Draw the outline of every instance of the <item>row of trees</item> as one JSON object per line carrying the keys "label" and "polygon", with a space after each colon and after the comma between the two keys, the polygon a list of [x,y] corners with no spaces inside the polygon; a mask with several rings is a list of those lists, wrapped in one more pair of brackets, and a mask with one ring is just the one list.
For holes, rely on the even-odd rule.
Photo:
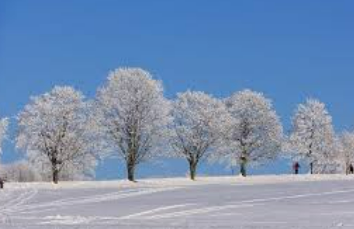
{"label": "row of trees", "polygon": [[[241,175],[247,176],[247,166],[265,163],[278,157],[281,152],[288,152],[296,160],[301,159],[309,162],[311,173],[322,173],[337,170],[340,165],[344,165],[346,171],[352,162],[354,153],[354,134],[348,131],[338,138],[333,131],[332,120],[323,103],[310,99],[298,106],[292,121],[293,127],[289,137],[284,136],[281,122],[269,99],[260,93],[248,90],[237,92],[228,98],[219,99],[202,92],[190,91],[179,93],[174,100],[169,100],[164,97],[162,83],[154,79],[148,72],[138,68],[120,68],[110,73],[107,81],[98,91],[95,100],[87,100],[80,91],[68,86],[56,87],[51,91],[40,96],[32,97],[29,103],[18,115],[18,133],[16,137],[16,147],[24,153],[32,168],[36,168],[55,183],[62,179],[80,179],[94,173],[97,161],[112,154],[118,154],[126,164],[128,179],[134,182],[136,169],[139,164],[157,157],[181,157],[186,159],[189,165],[190,177],[194,181],[199,163],[204,160],[239,165]],[[0,142],[3,138],[8,122],[6,118],[0,124]],[[20,164],[21,170],[26,168]]]}

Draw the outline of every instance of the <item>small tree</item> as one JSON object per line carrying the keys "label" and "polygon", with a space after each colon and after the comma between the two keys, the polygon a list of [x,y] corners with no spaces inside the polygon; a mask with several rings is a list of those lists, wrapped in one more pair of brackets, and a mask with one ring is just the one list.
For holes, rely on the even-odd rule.
{"label": "small tree", "polygon": [[195,179],[198,163],[203,159],[209,156],[209,154],[217,154],[225,134],[229,126],[230,118],[226,109],[223,103],[217,99],[210,96],[202,92],[192,92],[188,91],[184,93],[178,94],[177,100],[173,102],[173,111],[172,109],[173,123],[171,126],[172,133],[170,141],[172,147],[177,156],[187,159],[190,171],[190,177],[193,181]]}
{"label": "small tree", "polygon": [[97,152],[100,152],[93,127],[90,122],[89,113],[90,108],[88,103],[84,102],[84,96],[79,92],[70,87],[55,87],[52,91],[37,97],[33,97],[30,102],[18,116],[18,126],[17,147],[25,151],[30,161],[35,161],[42,160],[44,165],[48,165],[53,182],[58,183],[61,173],[68,168],[79,168],[84,165],[95,166]]}
{"label": "small tree", "polygon": [[340,144],[340,149],[338,150],[339,154],[337,155],[337,159],[338,159],[341,165],[343,165],[346,174],[350,174],[350,165],[354,165],[354,133],[345,131],[339,138]]}
{"label": "small tree", "polygon": [[96,104],[96,118],[104,140],[108,143],[112,151],[118,152],[125,162],[127,169],[128,180],[135,181],[135,170],[138,165],[160,154],[162,150],[162,148],[166,134],[166,127],[169,121],[169,104],[163,95],[163,90],[161,82],[154,80],[148,72],[138,68],[121,68],[112,72],[108,78],[108,82],[103,87],[98,90]]}
{"label": "small tree", "polygon": [[6,164],[3,168],[3,173],[5,174],[6,178],[8,181],[19,182],[29,182],[42,181],[42,179],[37,168],[35,168],[27,161],[20,161],[10,164]]}
{"label": "small tree", "polygon": [[292,120],[292,131],[289,139],[289,143],[291,150],[295,151],[299,156],[308,160],[310,164],[310,173],[314,174],[314,163],[321,163],[331,156],[331,150],[333,146],[334,134],[332,123],[332,119],[327,110],[324,104],[314,99],[308,99],[305,104],[300,104],[297,109]]}
{"label": "small tree", "polygon": [[0,156],[2,152],[2,145],[3,141],[5,138],[8,127],[8,125],[9,123],[7,118],[3,118],[5,119],[1,119],[0,122]]}
{"label": "small tree", "polygon": [[282,126],[270,100],[265,98],[263,94],[247,90],[239,92],[226,99],[226,105],[230,114],[233,118],[231,129],[228,139],[229,153],[225,158],[233,157],[236,159],[240,167],[240,173],[243,177],[247,175],[247,165],[261,163],[275,158],[279,152],[280,152],[283,138],[283,131]]}
{"label": "small tree", "polygon": [[[8,119],[6,118],[2,119],[0,119],[0,157],[2,153],[2,144],[6,136],[6,134],[8,127]],[[5,179],[2,176],[4,175],[1,170],[3,170],[3,168],[1,166],[1,159],[0,161],[0,182],[4,182],[2,181],[1,180]]]}

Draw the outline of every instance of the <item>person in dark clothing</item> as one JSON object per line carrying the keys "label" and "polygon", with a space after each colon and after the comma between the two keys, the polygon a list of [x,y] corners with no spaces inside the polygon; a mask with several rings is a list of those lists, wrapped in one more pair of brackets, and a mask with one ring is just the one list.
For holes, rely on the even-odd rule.
{"label": "person in dark clothing", "polygon": [[294,174],[297,174],[295,175],[299,174],[300,165],[299,162],[294,162],[293,167]]}
{"label": "person in dark clothing", "polygon": [[349,169],[349,174],[354,174],[354,168],[353,164],[350,164]]}
{"label": "person in dark clothing", "polygon": [[0,176],[0,189],[3,189],[4,187],[4,178],[3,180]]}

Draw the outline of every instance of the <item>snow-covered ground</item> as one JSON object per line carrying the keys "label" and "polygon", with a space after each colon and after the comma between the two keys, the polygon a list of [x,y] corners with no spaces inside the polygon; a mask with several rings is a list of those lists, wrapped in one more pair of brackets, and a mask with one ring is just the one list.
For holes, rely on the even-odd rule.
{"label": "snow-covered ground", "polygon": [[151,228],[172,229],[178,228],[197,229],[201,228],[238,229],[311,229],[354,228],[354,177],[337,175],[329,176],[317,176],[305,175],[301,176],[258,176],[246,178],[236,177],[211,177],[199,178],[195,183],[184,178],[158,179],[143,180],[137,183],[131,183],[126,181],[88,182],[67,182],[56,185],[42,183],[20,184],[6,184],[6,188],[0,192],[0,229],[84,229],[88,228],[97,229],[147,229]]}

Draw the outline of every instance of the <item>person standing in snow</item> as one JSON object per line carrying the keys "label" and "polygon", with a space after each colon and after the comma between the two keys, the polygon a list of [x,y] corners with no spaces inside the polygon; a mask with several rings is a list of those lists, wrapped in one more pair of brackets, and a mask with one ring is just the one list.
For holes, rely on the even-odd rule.
{"label": "person standing in snow", "polygon": [[297,175],[299,174],[300,164],[298,162],[294,162],[293,167],[294,174]]}
{"label": "person standing in snow", "polygon": [[354,174],[354,168],[353,164],[350,164],[349,169],[349,174]]}
{"label": "person standing in snow", "polygon": [[4,187],[4,182],[5,182],[3,178],[0,177],[0,189],[3,189]]}

